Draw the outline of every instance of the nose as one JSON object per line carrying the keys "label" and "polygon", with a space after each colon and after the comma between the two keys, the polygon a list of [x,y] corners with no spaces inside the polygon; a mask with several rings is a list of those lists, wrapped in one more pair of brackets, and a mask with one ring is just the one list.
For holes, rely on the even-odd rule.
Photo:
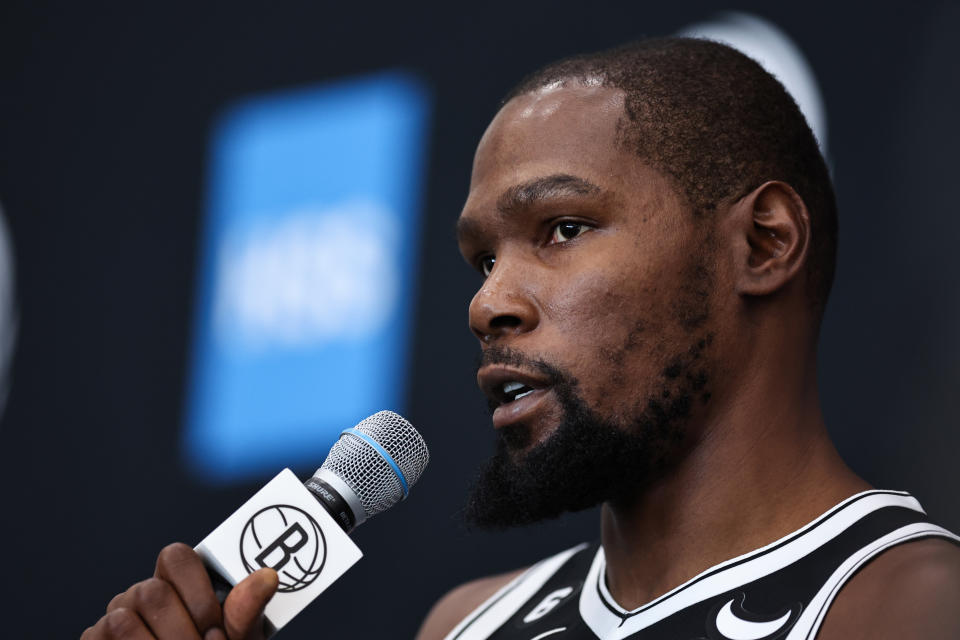
{"label": "nose", "polygon": [[530,290],[531,282],[530,274],[518,263],[511,264],[502,258],[498,258],[496,265],[472,300],[469,307],[469,321],[472,332],[484,343],[529,332],[536,328],[540,320],[538,307]]}

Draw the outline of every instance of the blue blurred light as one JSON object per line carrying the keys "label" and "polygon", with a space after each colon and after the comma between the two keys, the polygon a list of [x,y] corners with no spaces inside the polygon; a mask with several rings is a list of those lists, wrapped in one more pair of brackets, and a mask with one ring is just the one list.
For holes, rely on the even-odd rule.
{"label": "blue blurred light", "polygon": [[413,76],[391,72],[312,89],[251,99],[235,106],[222,117],[213,134],[207,216],[199,278],[184,445],[187,462],[196,473],[213,482],[228,482],[274,472],[281,466],[319,465],[340,431],[381,408],[402,411],[407,388],[406,373],[412,330],[420,223],[420,200],[429,102],[426,90]]}

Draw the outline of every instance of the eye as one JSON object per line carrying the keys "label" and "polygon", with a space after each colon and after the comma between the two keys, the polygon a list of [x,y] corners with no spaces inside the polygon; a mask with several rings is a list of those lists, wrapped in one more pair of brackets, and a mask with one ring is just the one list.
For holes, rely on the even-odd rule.
{"label": "eye", "polygon": [[495,256],[489,255],[482,258],[479,263],[480,270],[484,276],[484,277],[488,277],[491,273],[494,267],[495,263]]}
{"label": "eye", "polygon": [[581,235],[592,228],[588,225],[582,223],[572,222],[562,222],[553,227],[553,229],[550,240],[550,244],[557,244],[569,241]]}

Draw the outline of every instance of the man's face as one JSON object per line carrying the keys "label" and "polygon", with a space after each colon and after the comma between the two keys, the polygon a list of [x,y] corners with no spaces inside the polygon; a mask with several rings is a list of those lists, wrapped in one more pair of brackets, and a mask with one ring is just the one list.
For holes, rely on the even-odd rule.
{"label": "man's face", "polygon": [[[691,438],[690,420],[709,400],[709,349],[713,337],[708,328],[711,268],[708,225],[696,220],[668,181],[619,144],[617,130],[623,109],[623,93],[609,88],[576,85],[543,90],[513,99],[495,116],[476,152],[469,195],[458,224],[460,250],[467,261],[486,276],[469,309],[470,327],[480,340],[483,353],[477,380],[493,407],[493,425],[500,436],[499,453],[483,474],[470,510],[478,524],[509,524],[530,521],[605,500],[625,498],[671,463]],[[495,493],[510,493],[509,501],[525,501],[522,515],[505,513],[503,505],[484,510]],[[561,486],[562,476],[591,485],[587,494],[563,502],[573,489]]]}

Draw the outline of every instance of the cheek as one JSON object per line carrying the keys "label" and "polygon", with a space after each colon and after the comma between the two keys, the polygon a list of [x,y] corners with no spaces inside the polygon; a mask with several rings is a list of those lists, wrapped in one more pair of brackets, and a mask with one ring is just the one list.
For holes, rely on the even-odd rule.
{"label": "cheek", "polygon": [[631,387],[642,381],[655,379],[664,366],[670,342],[666,319],[668,302],[660,298],[669,287],[661,284],[662,279],[641,265],[622,262],[618,265],[607,264],[590,269],[580,269],[549,292],[549,304],[543,307],[545,325],[543,329],[553,335],[552,359],[579,380],[581,393],[591,406],[606,413],[623,411],[635,401],[637,389]]}
{"label": "cheek", "polygon": [[566,270],[564,276],[552,280],[552,285],[541,298],[545,314],[551,321],[584,329],[592,327],[609,327],[612,323],[623,322],[629,311],[638,306],[639,299],[643,297],[641,282],[647,278],[637,277],[639,269],[607,264]]}

